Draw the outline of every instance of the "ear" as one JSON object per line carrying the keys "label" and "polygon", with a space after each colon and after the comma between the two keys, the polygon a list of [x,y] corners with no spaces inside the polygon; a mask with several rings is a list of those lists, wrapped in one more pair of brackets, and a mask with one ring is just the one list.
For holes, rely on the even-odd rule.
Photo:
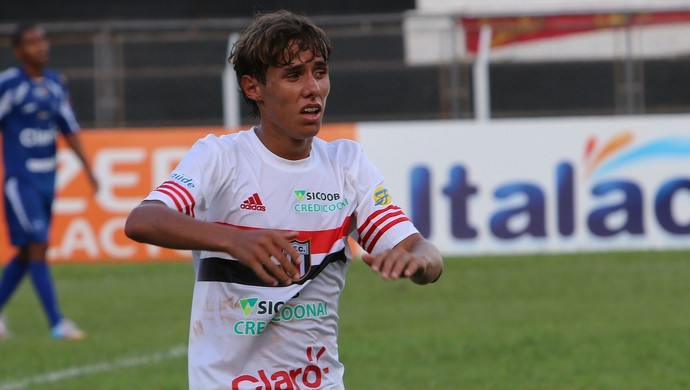
{"label": "ear", "polygon": [[246,96],[250,99],[256,101],[262,101],[262,90],[260,82],[255,78],[248,75],[243,75],[240,84],[243,91]]}

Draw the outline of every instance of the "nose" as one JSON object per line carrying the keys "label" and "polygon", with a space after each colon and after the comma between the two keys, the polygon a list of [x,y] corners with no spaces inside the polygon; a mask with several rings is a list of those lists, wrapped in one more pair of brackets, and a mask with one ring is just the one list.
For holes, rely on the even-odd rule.
{"label": "nose", "polygon": [[304,77],[303,92],[305,96],[310,96],[318,94],[321,88],[317,79],[311,74],[308,74]]}

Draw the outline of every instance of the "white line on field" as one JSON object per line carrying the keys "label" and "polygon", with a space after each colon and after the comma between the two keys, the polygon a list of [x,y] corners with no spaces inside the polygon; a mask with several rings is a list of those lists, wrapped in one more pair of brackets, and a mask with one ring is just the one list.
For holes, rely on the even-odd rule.
{"label": "white line on field", "polygon": [[46,373],[9,382],[0,382],[0,390],[16,390],[23,389],[30,385],[37,385],[61,381],[67,379],[76,378],[104,372],[111,372],[126,368],[137,367],[174,359],[186,356],[188,348],[184,345],[177,345],[164,352],[158,352],[148,355],[120,359],[112,362],[106,362],[93,364],[56,371]]}

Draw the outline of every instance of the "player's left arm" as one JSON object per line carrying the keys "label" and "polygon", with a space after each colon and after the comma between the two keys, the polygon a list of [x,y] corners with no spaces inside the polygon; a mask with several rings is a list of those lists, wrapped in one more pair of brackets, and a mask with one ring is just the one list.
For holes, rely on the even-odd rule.
{"label": "player's left arm", "polygon": [[72,149],[79,159],[83,166],[94,193],[98,191],[99,185],[97,180],[94,175],[90,164],[87,158],[78,132],[79,126],[70,102],[68,84],[67,80],[63,74],[59,74],[58,79],[59,83],[62,88],[62,93],[60,97],[57,111],[56,120],[58,127],[60,128],[68,146]]}
{"label": "player's left arm", "polygon": [[437,248],[431,243],[418,233],[414,233],[390,249],[373,256],[369,254],[364,254],[361,259],[372,268],[372,270],[380,274],[383,279],[390,279],[395,280],[401,278],[408,278],[418,284],[423,284],[432,283],[439,279],[443,271],[443,260]]}
{"label": "player's left arm", "polygon": [[65,133],[64,136],[65,140],[68,145],[74,152],[82,163],[86,173],[91,186],[95,193],[98,191],[99,186],[98,182],[93,173],[93,171],[84,151],[82,143],[78,133]]}

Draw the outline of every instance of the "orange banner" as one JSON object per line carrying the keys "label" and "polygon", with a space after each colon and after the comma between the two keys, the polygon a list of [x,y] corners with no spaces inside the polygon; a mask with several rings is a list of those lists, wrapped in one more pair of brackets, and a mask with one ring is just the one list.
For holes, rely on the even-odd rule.
{"label": "orange banner", "polygon": [[[78,262],[136,262],[154,260],[188,260],[191,256],[189,251],[177,251],[134,242],[125,236],[123,230],[127,215],[151,190],[167,179],[172,170],[195,141],[210,133],[219,134],[237,131],[217,127],[200,130],[187,128],[115,129],[83,130],[81,134],[87,154],[100,185],[100,191],[95,195],[89,186],[79,160],[63,142],[59,142],[57,187],[50,241],[49,260],[55,263]],[[323,139],[355,138],[355,126],[351,124],[323,125],[320,135]],[[2,219],[0,226],[0,262],[6,262],[14,252],[9,243],[3,208],[0,212]]]}
{"label": "orange banner", "polygon": [[476,53],[478,49],[479,33],[482,26],[486,25],[491,26],[493,31],[491,46],[498,47],[514,43],[550,38],[608,28],[690,22],[690,11],[683,12],[627,13],[593,14],[578,14],[560,15],[470,18],[460,18],[459,22],[465,31],[467,50],[471,53]]}

